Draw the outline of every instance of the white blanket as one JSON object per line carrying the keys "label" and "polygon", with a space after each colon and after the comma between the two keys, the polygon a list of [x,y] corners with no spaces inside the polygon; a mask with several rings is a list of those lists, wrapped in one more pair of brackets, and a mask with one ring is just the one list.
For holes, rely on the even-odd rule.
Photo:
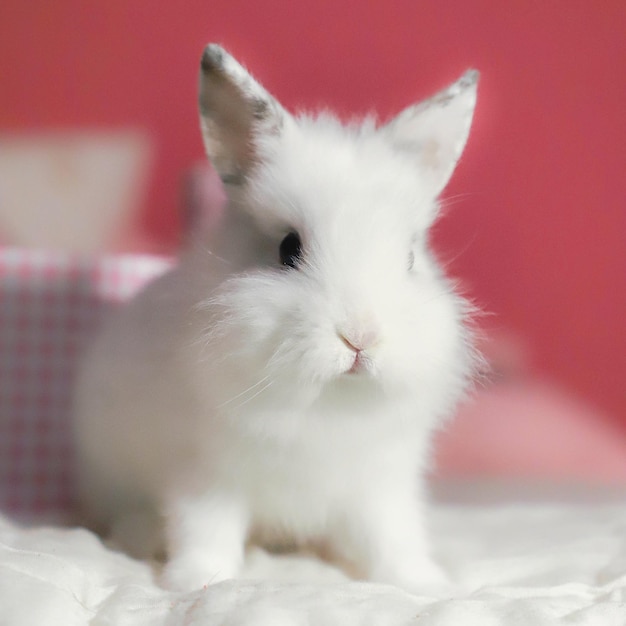
{"label": "white blanket", "polygon": [[243,626],[501,626],[543,626],[561,624],[584,626],[626,626],[626,500],[619,502],[497,504],[439,504],[433,512],[433,532],[438,557],[456,582],[438,595],[411,595],[393,587],[348,581],[341,572],[312,558],[301,556],[271,556],[257,549],[248,556],[244,580],[228,581],[186,594],[163,591],[155,582],[149,564],[134,561],[103,546],[99,539],[85,530],[42,527],[28,529],[0,518],[0,625],[5,626],[158,626],[162,625]]}

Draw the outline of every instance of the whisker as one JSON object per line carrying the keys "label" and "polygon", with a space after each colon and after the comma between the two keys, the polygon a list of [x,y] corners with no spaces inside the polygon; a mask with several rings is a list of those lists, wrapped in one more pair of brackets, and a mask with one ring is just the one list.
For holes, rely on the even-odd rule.
{"label": "whisker", "polygon": [[[247,388],[243,391],[227,400],[216,407],[219,409],[229,404],[253,390],[266,381],[270,376],[265,376],[255,383]],[[265,386],[260,390],[263,391],[268,386]],[[259,394],[255,394],[250,399],[254,398]]]}
{"label": "whisker", "polygon": [[223,263],[226,265],[230,265],[231,263],[230,261],[216,254],[208,247],[203,245],[201,248],[201,250],[205,255],[210,256]]}
{"label": "whisker", "polygon": [[457,202],[462,201],[468,198],[475,197],[481,193],[479,192],[463,192],[448,196],[445,196],[439,200],[440,203],[444,205],[444,206],[450,202],[456,203]]}
{"label": "whisker", "polygon": [[[273,380],[270,380],[267,384],[260,389],[254,394],[236,406],[235,408],[238,409],[245,405],[251,401],[265,391],[273,384]],[[249,388],[248,391],[250,390]]]}

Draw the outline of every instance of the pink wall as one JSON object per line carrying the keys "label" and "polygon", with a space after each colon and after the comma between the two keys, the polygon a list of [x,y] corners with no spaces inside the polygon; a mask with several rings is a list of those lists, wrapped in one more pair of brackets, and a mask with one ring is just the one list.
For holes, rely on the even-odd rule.
{"label": "pink wall", "polygon": [[383,117],[445,85],[470,65],[482,71],[476,127],[462,163],[448,191],[451,217],[438,226],[437,241],[453,272],[462,278],[479,305],[496,314],[484,321],[489,327],[517,330],[529,339],[535,367],[611,413],[626,426],[626,245],[626,4],[621,0],[506,0],[397,0],[386,2],[320,0],[316,2],[213,0],[158,1],[3,0],[0,10],[0,129],[141,126],[154,134],[158,154],[142,228],[164,249],[176,242],[178,187],[181,171],[202,154],[196,115],[196,69],[204,42],[221,41],[243,60],[288,107],[327,104],[345,113],[378,109]]}

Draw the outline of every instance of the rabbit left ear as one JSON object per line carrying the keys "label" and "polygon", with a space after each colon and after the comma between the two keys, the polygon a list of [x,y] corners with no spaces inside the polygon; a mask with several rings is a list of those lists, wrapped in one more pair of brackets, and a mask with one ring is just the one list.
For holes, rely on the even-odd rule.
{"label": "rabbit left ear", "polygon": [[285,119],[288,115],[277,101],[231,56],[217,44],[209,44],[205,49],[202,57],[199,81],[199,103],[202,132],[207,155],[226,186],[243,184],[251,168],[259,158],[259,143],[264,136],[278,135]]}
{"label": "rabbit left ear", "polygon": [[435,196],[439,195],[448,182],[467,141],[476,102],[477,88],[479,73],[475,70],[469,70],[461,78],[446,89],[425,101],[412,106],[406,109],[380,129],[398,150],[414,158]]}

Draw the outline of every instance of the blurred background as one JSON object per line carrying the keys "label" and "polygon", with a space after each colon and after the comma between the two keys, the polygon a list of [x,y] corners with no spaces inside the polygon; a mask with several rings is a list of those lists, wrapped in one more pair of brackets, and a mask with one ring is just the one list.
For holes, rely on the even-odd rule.
{"label": "blurred background", "polygon": [[[376,110],[382,119],[446,86],[470,66],[481,70],[478,106],[469,145],[444,196],[445,215],[434,231],[434,245],[451,272],[485,315],[478,319],[495,376],[506,383],[465,413],[442,447],[443,467],[456,471],[494,471],[517,464],[536,474],[553,470],[559,451],[571,450],[566,472],[626,477],[626,174],[626,4],[621,0],[467,0],[317,1],[163,0],[2,0],[0,14],[0,245],[99,254],[106,252],[172,253],[180,243],[182,202],[204,156],[195,108],[199,57],[206,41],[222,42],[290,110],[328,106],[346,117]],[[499,460],[481,458],[485,447],[502,453]]]}

